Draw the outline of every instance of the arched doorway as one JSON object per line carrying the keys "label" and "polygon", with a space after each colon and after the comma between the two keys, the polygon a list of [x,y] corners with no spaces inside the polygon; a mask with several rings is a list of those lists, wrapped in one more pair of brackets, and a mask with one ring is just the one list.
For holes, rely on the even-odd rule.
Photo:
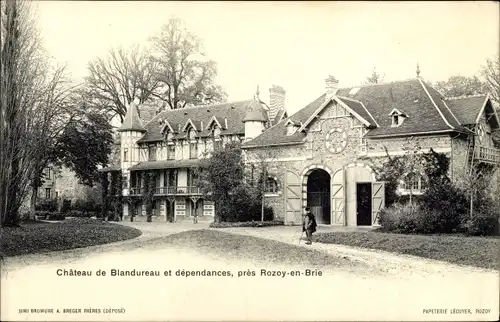
{"label": "arched doorway", "polygon": [[331,224],[330,191],[330,176],[328,172],[322,169],[315,169],[308,175],[307,182],[307,205],[315,216],[318,224]]}

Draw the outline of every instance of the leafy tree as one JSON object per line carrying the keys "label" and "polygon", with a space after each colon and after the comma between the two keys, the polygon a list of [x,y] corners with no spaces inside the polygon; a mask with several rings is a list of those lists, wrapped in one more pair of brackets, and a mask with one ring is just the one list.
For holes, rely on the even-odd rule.
{"label": "leafy tree", "polygon": [[112,131],[112,127],[104,116],[93,111],[91,111],[69,122],[54,148],[53,157],[56,164],[61,163],[73,170],[81,183],[91,186],[98,181],[99,177],[97,170],[99,165],[104,166],[108,164],[108,158],[111,153],[113,142]]}
{"label": "leafy tree", "polygon": [[224,149],[215,151],[210,158],[203,159],[202,164],[203,171],[199,175],[199,183],[203,193],[206,198],[215,202],[216,213],[214,218],[216,222],[225,221],[224,207],[231,204],[231,196],[237,196],[239,191],[244,184],[244,168],[242,156],[242,151],[240,145],[236,143],[231,143],[226,145]]}
{"label": "leafy tree", "polygon": [[488,89],[485,83],[475,76],[469,77],[457,75],[451,77],[446,81],[440,81],[436,82],[435,87],[440,92],[447,97],[454,97],[475,95],[487,93]]}
{"label": "leafy tree", "polygon": [[126,114],[128,104],[136,100],[140,103],[146,102],[152,99],[152,95],[158,87],[159,83],[155,76],[155,71],[158,67],[156,63],[150,59],[150,52],[137,46],[134,46],[127,50],[123,48],[112,48],[105,59],[98,57],[89,62],[88,67],[89,74],[85,79],[84,86],[80,91],[83,99],[89,106],[94,108],[107,114],[111,117],[118,115],[122,121]]}
{"label": "leafy tree", "polygon": [[375,67],[374,67],[370,76],[366,77],[366,83],[369,84],[378,84],[383,82],[384,78],[381,74],[377,72]]}
{"label": "leafy tree", "polygon": [[174,109],[183,108],[190,105],[208,104],[226,101],[226,95],[221,86],[215,84],[215,78],[217,75],[217,68],[216,64],[213,60],[203,59],[202,48],[201,41],[185,27],[183,21],[177,18],[172,18],[161,30],[158,34],[151,38],[153,49],[152,61],[156,64],[157,68],[156,79],[160,84],[159,94],[152,94],[168,104],[169,108]]}

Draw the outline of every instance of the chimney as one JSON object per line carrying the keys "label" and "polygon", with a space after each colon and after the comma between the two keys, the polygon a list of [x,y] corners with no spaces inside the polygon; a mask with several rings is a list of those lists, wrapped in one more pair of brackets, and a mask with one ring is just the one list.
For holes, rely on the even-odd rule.
{"label": "chimney", "polygon": [[325,92],[326,96],[325,99],[329,99],[333,96],[336,95],[338,88],[338,84],[339,82],[334,76],[330,75],[329,77],[325,79]]}
{"label": "chimney", "polygon": [[270,119],[274,121],[275,118],[278,113],[278,112],[286,110],[285,109],[285,95],[286,91],[280,86],[276,85],[272,85],[272,86],[269,90],[270,94],[269,115]]}

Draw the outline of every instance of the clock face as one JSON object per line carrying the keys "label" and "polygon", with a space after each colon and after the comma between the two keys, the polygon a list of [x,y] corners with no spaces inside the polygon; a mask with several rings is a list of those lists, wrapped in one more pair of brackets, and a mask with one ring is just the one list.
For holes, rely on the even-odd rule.
{"label": "clock face", "polygon": [[346,132],[341,128],[333,128],[327,133],[326,138],[326,146],[329,151],[333,153],[339,153],[343,151],[346,147],[347,145],[347,141],[348,137]]}

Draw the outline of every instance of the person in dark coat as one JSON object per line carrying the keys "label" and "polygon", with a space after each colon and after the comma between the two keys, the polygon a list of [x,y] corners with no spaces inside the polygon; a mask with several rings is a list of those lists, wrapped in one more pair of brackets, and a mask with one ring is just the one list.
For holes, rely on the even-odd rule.
{"label": "person in dark coat", "polygon": [[305,210],[306,212],[303,218],[303,229],[306,233],[307,240],[306,244],[311,245],[312,243],[312,235],[316,230],[317,225],[314,214],[311,213],[310,208],[306,207]]}

